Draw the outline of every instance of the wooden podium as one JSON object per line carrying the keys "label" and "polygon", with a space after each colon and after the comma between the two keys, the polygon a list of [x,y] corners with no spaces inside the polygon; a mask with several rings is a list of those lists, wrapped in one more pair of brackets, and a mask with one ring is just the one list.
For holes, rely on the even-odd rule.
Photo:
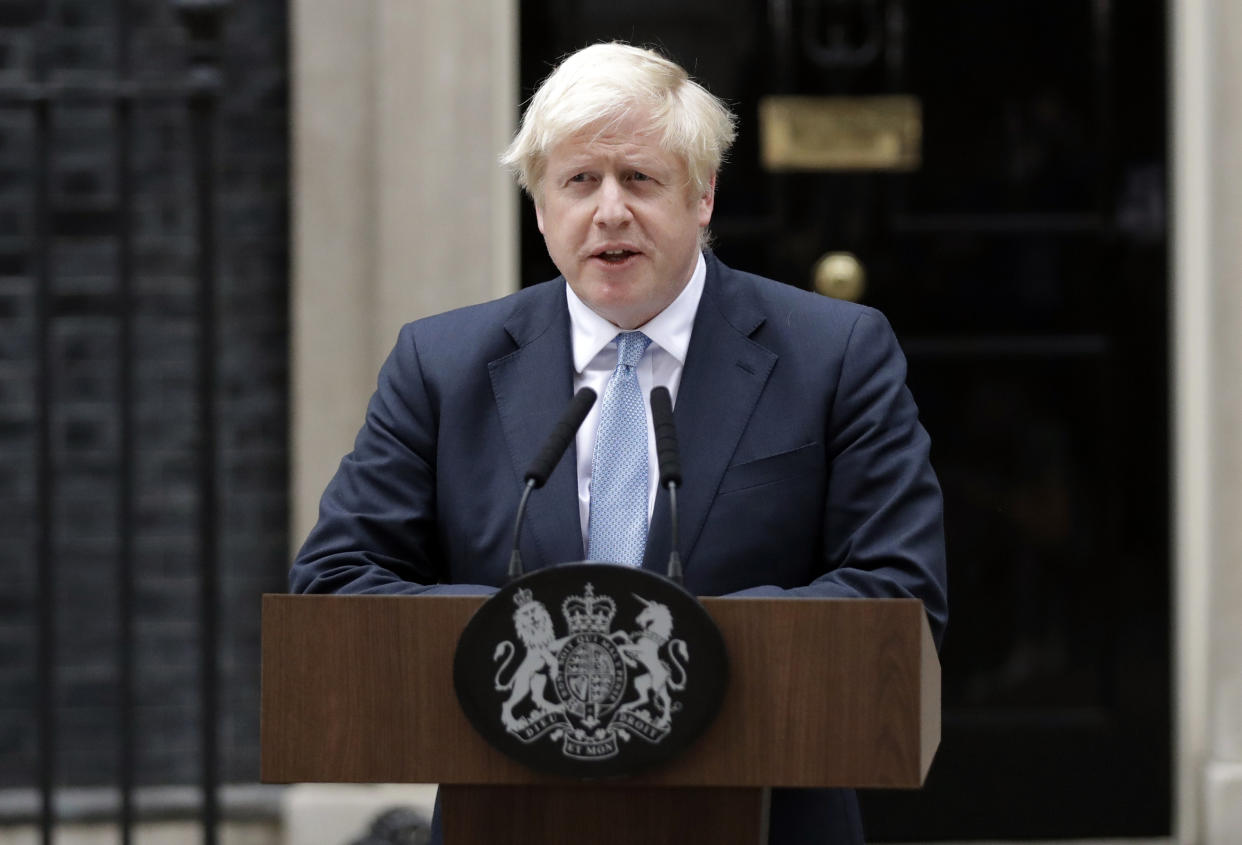
{"label": "wooden podium", "polygon": [[824,599],[703,599],[703,603],[723,633],[730,658],[730,683],[719,715],[701,738],[681,756],[641,776],[606,782],[578,782],[534,772],[490,747],[469,723],[457,704],[451,676],[457,639],[482,597],[316,596],[265,595],[262,624],[262,781],[267,782],[439,782],[446,845],[478,843],[766,842],[768,787],[920,787],[940,739],[940,666],[921,603],[916,600]]}

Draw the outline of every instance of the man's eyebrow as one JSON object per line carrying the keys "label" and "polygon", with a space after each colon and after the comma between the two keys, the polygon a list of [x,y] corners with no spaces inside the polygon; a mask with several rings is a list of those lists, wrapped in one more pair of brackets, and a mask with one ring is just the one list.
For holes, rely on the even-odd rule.
{"label": "man's eyebrow", "polygon": [[559,162],[548,167],[547,173],[564,174],[619,165],[625,169],[649,172],[666,173],[675,169],[675,166],[649,153],[640,153],[633,155],[623,155],[602,164],[597,156],[587,153],[582,153],[566,157]]}

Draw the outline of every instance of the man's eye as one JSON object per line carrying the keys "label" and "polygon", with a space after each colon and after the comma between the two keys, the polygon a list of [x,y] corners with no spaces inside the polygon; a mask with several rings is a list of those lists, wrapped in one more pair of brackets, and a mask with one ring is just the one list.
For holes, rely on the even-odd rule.
{"label": "man's eye", "polygon": [[635,181],[650,181],[650,177],[644,173],[636,171],[632,174],[632,179]]}
{"label": "man's eye", "polygon": [[585,182],[589,177],[584,173],[579,173],[570,177],[569,181],[579,183]]}

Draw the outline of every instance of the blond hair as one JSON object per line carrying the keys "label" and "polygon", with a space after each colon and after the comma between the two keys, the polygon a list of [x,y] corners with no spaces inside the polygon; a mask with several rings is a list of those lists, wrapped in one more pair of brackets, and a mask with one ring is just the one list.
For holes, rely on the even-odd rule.
{"label": "blond hair", "polygon": [[700,195],[706,193],[735,137],[735,118],[726,105],[689,77],[683,68],[652,51],[617,42],[593,44],[570,55],[545,79],[527,107],[519,130],[499,161],[513,173],[519,185],[539,202],[548,152],[553,146],[593,126],[605,131],[636,111],[646,111],[662,147],[685,160],[694,190]]}

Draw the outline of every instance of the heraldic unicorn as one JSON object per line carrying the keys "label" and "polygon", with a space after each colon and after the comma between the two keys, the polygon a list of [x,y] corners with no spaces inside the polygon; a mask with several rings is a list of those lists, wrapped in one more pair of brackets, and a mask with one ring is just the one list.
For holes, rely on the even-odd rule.
{"label": "heraldic unicorn", "polygon": [[636,631],[612,630],[618,604],[608,595],[597,595],[589,582],[581,595],[570,595],[560,605],[567,632],[558,638],[551,614],[528,588],[515,591],[513,625],[522,654],[510,639],[496,645],[492,662],[499,662],[494,680],[495,691],[509,694],[499,709],[505,730],[525,744],[545,738],[560,743],[563,756],[576,759],[607,759],[617,754],[620,742],[628,742],[636,736],[649,743],[660,743],[669,732],[674,714],[681,708],[671,695],[685,690],[689,652],[684,640],[672,638],[674,619],[667,606],[631,593],[643,607],[634,618]]}

